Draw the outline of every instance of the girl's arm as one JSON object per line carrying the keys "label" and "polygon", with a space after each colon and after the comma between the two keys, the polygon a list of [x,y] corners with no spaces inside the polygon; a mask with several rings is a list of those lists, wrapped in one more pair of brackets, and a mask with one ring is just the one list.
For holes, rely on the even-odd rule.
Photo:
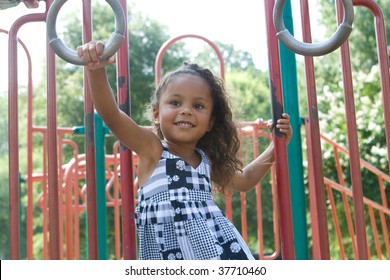
{"label": "girl's arm", "polygon": [[[274,145],[272,141],[268,148],[259,156],[243,168],[242,172],[236,174],[233,179],[233,188],[236,190],[245,192],[249,191],[254,187],[262,180],[269,170],[275,160],[274,151]],[[286,135],[287,144],[291,140],[292,134],[292,130],[290,124],[290,116],[284,113],[281,119],[278,120],[276,126],[280,131]],[[268,128],[272,128],[272,124],[269,124]]]}
{"label": "girl's arm", "polygon": [[106,124],[117,138],[126,146],[131,150],[137,153],[140,158],[150,157],[154,158],[154,155],[160,156],[158,149],[162,149],[158,137],[152,132],[138,125],[127,115],[118,108],[117,104],[108,81],[105,68],[106,66],[115,62],[114,58],[111,58],[106,61],[99,62],[99,57],[103,54],[104,44],[101,42],[90,42],[78,48],[77,52],[80,58],[86,62],[85,70],[88,77],[91,95],[95,107],[97,111]]}

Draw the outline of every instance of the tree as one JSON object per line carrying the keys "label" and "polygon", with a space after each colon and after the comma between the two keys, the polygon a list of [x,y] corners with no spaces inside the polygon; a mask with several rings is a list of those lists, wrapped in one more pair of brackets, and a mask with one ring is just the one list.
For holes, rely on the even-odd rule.
{"label": "tree", "polygon": [[[360,142],[361,156],[368,161],[376,163],[377,167],[387,173],[386,163],[381,160],[372,158],[372,152],[377,146],[379,150],[386,148],[385,136],[380,129],[384,127],[383,112],[383,104],[378,71],[379,69],[376,48],[373,18],[368,9],[359,9],[355,8],[355,18],[352,32],[349,41],[351,57],[355,103],[357,113],[356,117]],[[316,64],[317,83],[318,93],[320,103],[321,123],[324,131],[338,142],[347,146],[345,111],[344,98],[342,90],[339,51],[320,58],[320,63]],[[322,21],[327,27],[332,19],[331,14],[335,15],[334,6],[324,3],[329,1],[321,0],[321,7],[324,9]],[[385,15],[390,15],[389,0],[377,1],[381,6]],[[369,124],[363,115],[368,115],[375,116],[379,116],[374,119],[369,119]],[[390,23],[387,21],[386,29],[390,30]],[[378,156],[382,158],[384,153],[380,152]]]}
{"label": "tree", "polygon": [[[352,32],[348,40],[350,49],[353,85],[354,89],[357,131],[359,142],[360,157],[369,162],[386,173],[388,172],[388,159],[386,159],[387,150],[385,136],[383,132],[384,127],[382,94],[380,86],[378,59],[373,17],[368,9],[360,7],[355,7],[355,17]],[[318,103],[321,132],[348,149],[346,115],[340,62],[340,54],[338,50],[333,53],[318,58],[316,65],[316,75]],[[324,26],[329,27],[325,36],[328,37],[336,30],[330,26],[336,26],[335,1],[320,0],[321,22]],[[377,177],[369,172],[362,171],[362,179],[363,195],[368,198],[381,203]],[[325,146],[323,151],[324,175],[338,183],[333,155]],[[344,158],[342,162],[346,186],[351,187],[350,163],[348,158]],[[376,1],[381,6],[386,19],[390,17],[389,0]],[[386,21],[386,33],[389,34],[390,22]],[[387,201],[390,197],[390,193],[387,185]],[[350,259],[353,253],[349,249]],[[336,205],[342,210],[343,205]]]}

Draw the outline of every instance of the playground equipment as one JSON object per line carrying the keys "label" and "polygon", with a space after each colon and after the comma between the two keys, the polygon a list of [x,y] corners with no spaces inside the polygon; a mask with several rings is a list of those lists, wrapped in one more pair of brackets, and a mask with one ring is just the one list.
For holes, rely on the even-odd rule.
{"label": "playground equipment", "polygon": [[293,37],[289,31],[285,28],[283,20],[283,10],[286,0],[277,0],[275,3],[273,19],[278,38],[283,44],[285,46],[292,51],[298,54],[310,56],[319,56],[327,54],[335,50],[343,44],[350,34],[352,30],[352,26],[353,22],[354,14],[352,2],[351,0],[342,0],[343,8],[344,12],[343,21],[331,38],[330,38],[323,42],[317,44],[300,42]]}
{"label": "playground equipment", "polygon": [[[67,0],[56,0],[51,6],[48,13],[46,27],[47,25],[47,32],[50,46],[57,55],[66,61],[76,65],[84,65],[83,61],[77,56],[76,52],[72,50],[65,45],[62,40],[58,38],[56,30],[56,26],[57,16],[60,9]],[[124,14],[121,6],[118,1],[114,0],[105,0],[110,5],[114,12],[116,25],[115,31],[113,32],[111,36],[106,43],[103,54],[100,60],[106,60],[117,52],[121,45],[124,39],[124,35],[126,23]]]}
{"label": "playground equipment", "polygon": [[7,9],[13,7],[14,7],[20,4],[20,2],[23,2],[27,8],[37,8],[38,6],[38,1],[40,0],[2,0],[0,4],[0,9]]}
{"label": "playground equipment", "polygon": [[[305,64],[309,114],[305,121],[308,161],[311,225],[313,250],[312,259],[330,259],[326,204],[326,191],[333,206],[337,201],[332,193],[339,192],[343,199],[355,259],[367,259],[374,255],[379,259],[386,258],[381,250],[384,242],[388,259],[390,252],[388,228],[390,213],[384,191],[383,182],[390,182],[389,176],[379,171],[360,160],[357,144],[356,132],[348,47],[347,41],[341,47],[348,130],[348,151],[339,147],[335,142],[331,144],[337,155],[341,151],[349,154],[351,162],[352,192],[346,188],[341,175],[338,183],[323,177],[321,138],[325,139],[319,131],[313,57],[305,56]],[[64,133],[56,126],[54,60],[54,54],[48,50],[48,127],[41,130],[46,148],[42,159],[49,164],[41,176],[27,175],[27,184],[31,184],[32,180],[40,181],[44,187],[40,203],[45,219],[45,258],[57,259],[64,258],[64,247],[63,229],[67,231],[66,246],[66,258],[79,258],[77,250],[72,251],[78,244],[76,223],[80,213],[87,211],[88,231],[88,258],[93,259],[101,258],[99,249],[103,246],[99,243],[97,192],[94,186],[98,184],[95,163],[98,156],[95,151],[96,142],[93,131],[93,109],[87,86],[85,94],[85,132],[86,154],[81,156],[75,149],[75,159],[65,165],[57,165],[62,153],[56,149],[64,143],[57,133]],[[135,230],[133,215],[137,182],[133,180],[132,170],[136,173],[136,156],[117,143],[115,155],[106,157],[106,163],[113,169],[112,173],[107,171],[107,186],[117,185],[119,173],[121,184],[108,195],[107,206],[115,208],[116,245],[116,258],[136,259]],[[299,246],[291,247],[299,235],[295,225],[300,216],[294,216],[294,227],[289,221],[295,210],[295,202],[293,198],[289,207],[290,196],[282,196],[288,192],[290,183],[293,197],[295,191],[292,183],[288,182],[286,160],[286,148],[283,139],[275,139],[277,164],[271,172],[273,180],[272,195],[274,216],[275,248],[271,255],[264,254],[261,219],[259,217],[258,232],[259,258],[264,259],[273,259],[281,257],[284,259],[305,258],[298,255]],[[9,118],[10,204],[10,258],[20,259],[20,230],[19,193],[17,117],[17,78],[16,35],[20,26],[31,21],[46,21],[48,13],[24,16],[14,24],[9,34],[10,60]],[[289,92],[281,81],[283,67],[286,63],[285,56],[281,55],[279,60],[279,49],[283,50],[283,46],[278,44],[274,22],[274,14],[275,0],[265,0],[268,48],[270,63],[270,85],[274,119],[279,117],[290,98],[281,98]],[[354,6],[363,6],[369,8],[375,16],[382,89],[386,124],[385,128],[388,147],[390,139],[390,105],[389,95],[390,91],[386,42],[384,34],[383,16],[379,7],[375,2],[368,0],[352,1]],[[119,104],[124,111],[129,112],[126,102],[129,98],[128,83],[127,31],[125,26],[123,42],[119,49],[117,61],[127,62],[117,64],[118,76],[122,79],[118,89]],[[382,205],[362,197],[360,166],[364,166],[377,174],[382,197]],[[310,26],[307,0],[301,0],[303,38],[304,42],[311,42]],[[370,224],[374,234],[376,253],[370,252],[367,243],[364,207],[368,207]],[[258,124],[245,124],[240,128],[243,134],[250,138],[267,137]],[[341,259],[346,258],[343,237],[340,232],[339,215],[332,211],[332,217],[336,229]],[[85,41],[91,41],[89,1],[84,0]],[[380,217],[382,233],[379,235],[374,213],[379,213]],[[241,216],[244,239],[246,224],[246,213],[243,209]],[[86,181],[81,190],[75,187],[75,179]],[[340,0],[337,4],[338,18],[340,23],[342,6]],[[353,197],[353,215],[349,209],[348,197]],[[72,195],[81,199],[81,204],[72,204]],[[242,208],[245,208],[246,198],[245,194],[240,195]],[[261,195],[261,187],[256,187],[256,196],[258,200]],[[262,206],[257,205],[257,213],[261,218]],[[119,223],[120,210],[122,211],[122,230]],[[65,196],[67,200],[65,206],[59,198]],[[60,222],[59,216],[66,219],[65,226]],[[122,7],[125,11],[126,1],[120,1]],[[227,209],[227,215],[230,219],[232,210]],[[46,1],[48,9],[54,1]],[[292,121],[300,117],[292,114]],[[281,219],[279,224],[276,217],[280,214]],[[27,258],[32,259],[32,254],[28,253]],[[122,233],[122,247],[119,239]],[[289,164],[290,168],[297,164]],[[127,172],[119,172],[124,168]],[[68,140],[67,145],[73,146]],[[381,244],[380,236],[384,239]]]}

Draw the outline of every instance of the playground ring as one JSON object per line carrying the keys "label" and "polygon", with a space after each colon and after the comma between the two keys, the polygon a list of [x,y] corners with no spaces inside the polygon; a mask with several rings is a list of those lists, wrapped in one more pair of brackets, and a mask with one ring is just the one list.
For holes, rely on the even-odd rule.
{"label": "playground ring", "polygon": [[[86,63],[80,59],[75,51],[66,46],[62,40],[57,36],[56,27],[57,16],[60,9],[67,0],[55,0],[51,6],[48,13],[47,18],[46,27],[47,25],[47,33],[49,41],[49,45],[57,55],[66,61],[75,65],[83,65]],[[111,7],[114,12],[115,18],[115,31],[111,35],[109,39],[105,44],[104,51],[101,60],[106,60],[115,54],[118,50],[123,42],[126,24],[125,17],[123,10],[118,0],[105,0]]]}
{"label": "playground ring", "polygon": [[333,51],[339,47],[346,40],[350,34],[352,30],[352,26],[354,17],[354,13],[352,0],[342,0],[342,4],[344,9],[343,22],[339,26],[336,31],[331,37],[324,41],[320,43],[307,43],[301,42],[295,39],[287,29],[285,28],[283,20],[283,10],[286,0],[276,0],[273,13],[274,25],[276,30],[277,36],[282,44],[289,49],[294,52],[306,56],[319,56],[327,54]]}

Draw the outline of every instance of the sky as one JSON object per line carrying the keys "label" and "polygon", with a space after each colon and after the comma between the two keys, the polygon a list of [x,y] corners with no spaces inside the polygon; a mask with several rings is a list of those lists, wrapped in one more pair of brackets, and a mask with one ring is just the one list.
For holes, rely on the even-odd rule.
{"label": "sky", "polygon": [[[171,37],[186,34],[196,34],[207,38],[212,41],[219,41],[225,44],[232,44],[237,49],[249,52],[252,56],[257,68],[265,71],[268,66],[264,8],[264,0],[198,0],[194,1],[176,0],[129,0],[128,5],[134,4],[136,10],[145,13],[168,27]],[[45,41],[46,31],[44,22],[26,24],[21,27],[17,36],[25,43],[31,55],[34,77],[40,78],[41,65],[45,56]],[[29,9],[22,3],[15,7],[0,11],[0,29],[9,30],[15,20],[24,14],[35,13],[41,13],[45,11],[45,2],[40,1],[38,9]],[[6,34],[0,33],[0,93],[7,90],[8,80],[8,38]],[[19,84],[25,84],[27,75],[27,59],[22,48],[18,48],[18,54]],[[80,0],[68,0],[63,6],[58,16],[58,20],[76,6],[81,7]],[[186,45],[195,50],[200,48],[205,44],[194,39],[185,39]],[[299,18],[299,0],[292,0],[293,16]],[[300,20],[294,20],[296,38],[301,41]],[[310,9],[315,10],[317,0],[310,2]],[[57,21],[57,29],[61,28],[60,21]],[[103,0],[92,0],[104,2]]]}

